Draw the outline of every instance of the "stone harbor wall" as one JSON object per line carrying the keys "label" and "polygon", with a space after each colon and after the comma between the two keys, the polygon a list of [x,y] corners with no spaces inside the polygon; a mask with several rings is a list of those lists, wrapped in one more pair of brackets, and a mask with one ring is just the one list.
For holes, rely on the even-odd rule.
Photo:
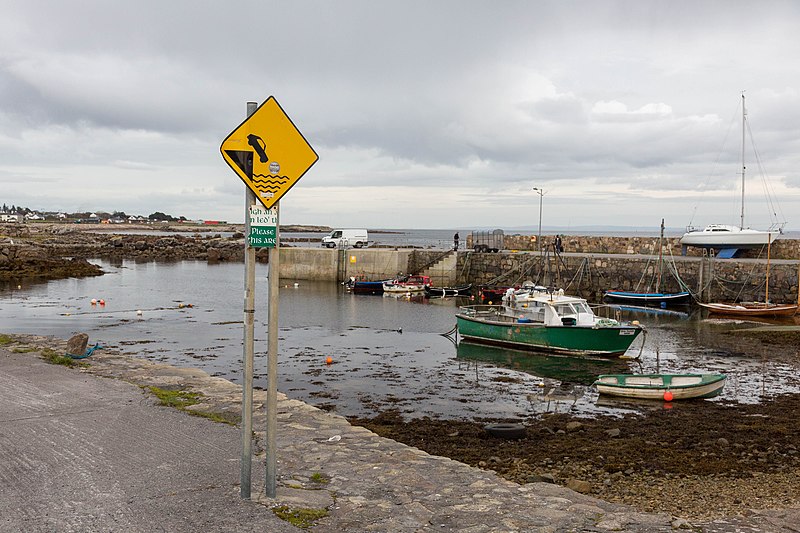
{"label": "stone harbor wall", "polygon": [[[476,285],[514,286],[529,280],[537,284],[564,288],[566,292],[582,296],[592,301],[600,301],[605,290],[645,292],[655,291],[659,276],[659,263],[657,257],[609,256],[578,255],[560,256],[530,252],[480,253],[458,253],[457,267],[457,283],[472,283]],[[749,259],[737,260],[678,256],[663,262],[660,277],[660,292],[671,293],[689,290],[705,300],[747,300],[764,301],[766,291],[766,261]],[[774,302],[796,302],[798,297],[798,272],[800,261],[775,260],[770,262],[769,299]]]}
{"label": "stone harbor wall", "polygon": [[[620,236],[595,236],[565,235],[561,234],[563,251],[588,254],[602,253],[615,254],[635,254],[658,255],[658,237]],[[784,239],[779,237],[770,247],[770,257],[774,259],[800,259],[800,239]],[[504,250],[533,251],[539,251],[536,236],[515,234],[506,234],[504,238]],[[664,238],[663,254],[677,256],[683,255],[679,237]],[[739,252],[742,257],[749,258],[766,257],[766,250],[754,249]],[[554,235],[542,236],[542,244],[545,250],[553,250]],[[686,255],[699,257],[703,255],[703,250],[699,248],[687,248]],[[468,233],[466,241],[467,251],[472,249],[472,235]]]}

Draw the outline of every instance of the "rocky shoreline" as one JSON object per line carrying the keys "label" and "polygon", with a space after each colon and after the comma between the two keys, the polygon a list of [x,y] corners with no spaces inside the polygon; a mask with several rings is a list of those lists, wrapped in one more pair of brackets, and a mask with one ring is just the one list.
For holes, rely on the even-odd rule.
{"label": "rocky shoreline", "polygon": [[[136,225],[126,225],[122,227],[101,228],[95,225],[59,224],[2,224],[0,228],[0,282],[21,279],[55,279],[103,274],[100,268],[87,262],[88,258],[96,257],[128,259],[143,261],[155,260],[160,261],[199,260],[212,262],[233,261],[242,261],[244,256],[244,240],[243,227],[238,225],[203,227]],[[257,262],[268,262],[268,248],[259,248],[256,254]],[[119,234],[111,232],[120,229],[138,232],[134,234]],[[175,232],[168,236],[162,232]]]}

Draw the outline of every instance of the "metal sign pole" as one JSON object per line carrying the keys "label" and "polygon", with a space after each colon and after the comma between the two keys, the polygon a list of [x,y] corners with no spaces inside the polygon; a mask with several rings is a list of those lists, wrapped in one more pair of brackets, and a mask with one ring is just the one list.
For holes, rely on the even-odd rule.
{"label": "metal sign pole", "polygon": [[279,201],[274,207],[276,214],[276,229],[275,246],[269,249],[269,292],[268,315],[268,335],[267,394],[266,441],[265,445],[266,459],[266,468],[265,491],[266,496],[272,498],[276,496],[277,410],[277,375],[278,341],[279,278],[280,264],[279,252],[280,248],[279,211]]}
{"label": "metal sign pole", "polygon": [[[242,403],[242,443],[240,485],[240,498],[249,499],[251,495],[252,422],[253,416],[254,331],[255,295],[255,248],[250,245],[248,237],[250,233],[250,206],[256,205],[256,195],[247,187],[245,201],[245,272],[244,311]],[[257,102],[247,102],[247,117],[251,116],[257,109]]]}

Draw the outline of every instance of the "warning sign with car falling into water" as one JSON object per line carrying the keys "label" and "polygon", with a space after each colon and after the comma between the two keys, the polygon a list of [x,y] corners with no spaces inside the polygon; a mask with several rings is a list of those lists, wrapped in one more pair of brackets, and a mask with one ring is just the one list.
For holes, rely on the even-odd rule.
{"label": "warning sign with car falling into water", "polygon": [[220,148],[223,158],[268,210],[303,176],[318,159],[316,153],[282,109],[274,97],[270,96],[265,102],[224,140]]}

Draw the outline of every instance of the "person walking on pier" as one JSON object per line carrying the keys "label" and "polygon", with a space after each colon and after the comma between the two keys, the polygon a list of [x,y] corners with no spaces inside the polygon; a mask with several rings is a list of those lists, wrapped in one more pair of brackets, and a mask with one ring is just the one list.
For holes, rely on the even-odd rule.
{"label": "person walking on pier", "polygon": [[454,235],[454,250],[456,250],[457,252],[459,245],[459,240],[460,240],[458,232],[457,231]]}

